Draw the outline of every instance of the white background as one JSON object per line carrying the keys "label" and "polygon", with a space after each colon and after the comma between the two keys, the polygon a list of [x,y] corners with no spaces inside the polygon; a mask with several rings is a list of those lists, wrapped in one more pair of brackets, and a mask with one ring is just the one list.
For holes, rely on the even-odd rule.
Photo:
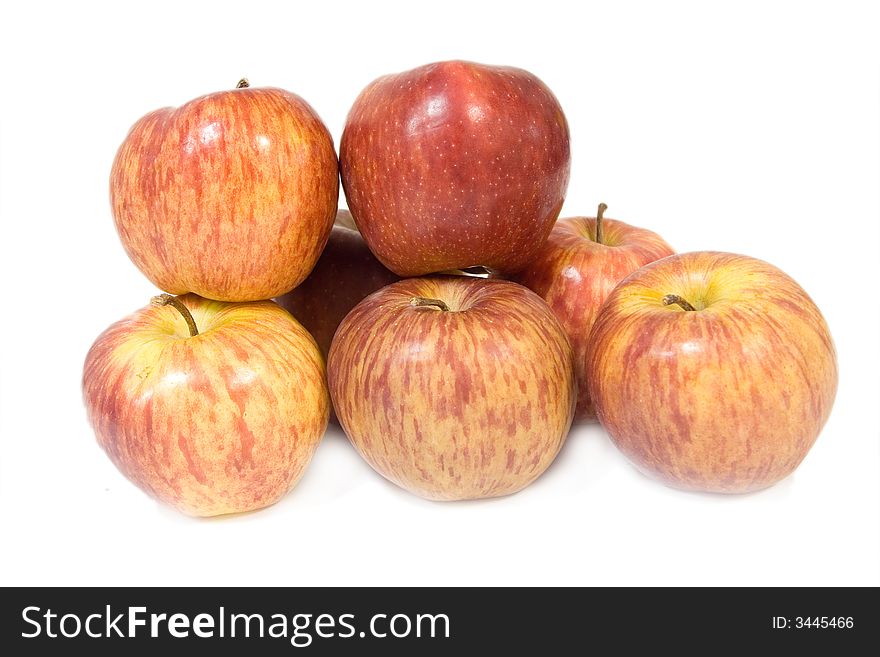
{"label": "white background", "polygon": [[[0,584],[183,584],[326,585],[335,584],[880,585],[880,302],[876,291],[880,275],[880,70],[875,19],[868,3],[601,3],[518,2],[364,3],[162,2],[143,3],[0,4],[0,281],[0,580]],[[301,484],[274,508],[240,517],[198,522],[161,507],[127,482],[97,447],[79,396],[82,361],[93,339],[111,323],[146,303],[155,290],[127,259],[114,230],[107,196],[111,159],[131,124],[145,112],[227,87],[246,75],[254,85],[282,86],[303,96],[318,110],[338,142],[348,109],[361,87],[381,75],[450,57],[517,66],[532,70],[554,90],[568,115],[573,139],[572,181],[563,215],[592,213],[600,200],[609,204],[608,215],[658,231],[678,250],[721,249],[765,258],[798,279],[824,311],[838,346],[841,378],[835,409],[812,452],[794,475],[768,491],[736,498],[674,492],[634,472],[597,425],[574,429],[556,463],[533,486],[509,498],[473,503],[429,503],[400,491],[372,472],[337,430],[330,429]]]}

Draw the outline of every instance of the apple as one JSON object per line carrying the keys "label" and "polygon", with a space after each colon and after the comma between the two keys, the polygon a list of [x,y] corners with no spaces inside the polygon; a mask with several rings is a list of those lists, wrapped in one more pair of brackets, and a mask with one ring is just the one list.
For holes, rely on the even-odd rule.
{"label": "apple", "polygon": [[589,389],[598,417],[619,449],[641,470],[676,488],[723,493],[741,493],[767,488],[790,474],[805,457],[830,414],[837,387],[838,373],[835,349],[826,323],[813,301],[795,281],[771,264],[749,257],[719,252],[697,252],[667,257],[635,271],[611,293],[595,321],[587,349],[586,367]]}
{"label": "apple", "polygon": [[500,496],[516,492],[535,480],[553,462],[571,426],[576,398],[576,384],[569,340],[546,304],[536,294],[513,282],[460,276],[403,279],[368,296],[341,322],[329,352],[328,381],[337,418],[355,448],[377,472],[410,492],[431,500],[458,500]]}
{"label": "apple", "polygon": [[244,79],[237,89],[202,96],[179,107],[154,110],[135,123],[119,149],[112,166],[110,190],[114,220],[123,245],[133,262],[157,287],[173,294],[192,292],[215,300],[244,301],[266,299],[285,293],[305,279],[319,257],[329,235],[338,201],[338,168],[332,138],[314,110],[299,96],[277,88],[250,88]]}
{"label": "apple", "polygon": [[569,129],[558,100],[538,78],[525,70],[449,60],[378,78],[364,89],[349,112],[340,144],[340,169],[348,206],[370,249],[384,265],[402,277],[480,266],[508,273],[526,266],[546,238],[561,209],[569,179],[570,159]]}
{"label": "apple", "polygon": [[595,419],[595,410],[589,396],[584,361],[590,329],[602,304],[615,286],[628,275],[645,264],[673,254],[673,249],[656,233],[613,219],[605,219],[603,215],[607,207],[603,202],[599,207],[596,217],[576,217],[558,220],[545,243],[530,264],[511,279],[530,288],[546,301],[566,331],[573,348],[579,393],[576,415],[578,421]]}
{"label": "apple", "polygon": [[163,295],[151,305],[112,325],[98,337],[86,357],[82,382],[85,405],[98,442],[121,472],[148,494],[192,516],[210,516],[255,510],[273,504],[300,480],[327,426],[329,407],[324,361],[312,337],[290,314],[271,301],[236,304],[212,301],[190,294],[179,297]]}
{"label": "apple", "polygon": [[400,279],[395,274],[384,267],[372,254],[353,223],[348,210],[339,210],[327,244],[314,269],[306,280],[290,292],[276,299],[278,303],[296,317],[313,336],[326,359],[333,336],[340,322],[361,300],[373,292]]}

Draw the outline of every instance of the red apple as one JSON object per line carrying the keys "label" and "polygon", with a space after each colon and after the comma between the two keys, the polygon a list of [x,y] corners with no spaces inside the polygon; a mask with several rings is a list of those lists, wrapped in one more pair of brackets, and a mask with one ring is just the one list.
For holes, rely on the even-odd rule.
{"label": "red apple", "polygon": [[340,322],[361,300],[373,292],[400,279],[395,274],[384,267],[372,254],[352,222],[350,213],[346,210],[339,210],[327,244],[317,264],[307,279],[296,288],[275,300],[283,307],[293,314],[314,337],[323,355],[327,356],[333,336]]}
{"label": "red apple", "polygon": [[176,108],[163,108],[145,115],[131,128],[112,165],[110,192],[114,217],[123,246],[137,267],[158,287],[173,294],[194,292],[208,298],[230,301],[264,300],[292,289],[308,275],[325,245],[338,204],[338,171],[332,138],[316,113],[301,97],[277,88],[248,88],[243,80],[240,88],[203,96]]}
{"label": "red apple", "polygon": [[404,277],[484,265],[506,274],[526,266],[546,238],[561,208],[569,179],[570,157],[568,124],[556,97],[539,79],[525,70],[448,60],[375,80],[362,91],[349,113],[340,145],[340,170],[349,208],[370,249],[387,268]]}
{"label": "red apple", "polygon": [[249,511],[273,504],[299,481],[327,426],[329,407],[323,359],[311,335],[284,310],[271,301],[236,304],[210,301],[191,294],[180,297],[163,296],[164,306],[150,305],[108,328],[96,341],[86,357],[83,378],[84,401],[99,443],[122,473],[147,493],[189,515],[208,516]]}
{"label": "red apple", "polygon": [[613,219],[604,219],[605,204],[601,204],[596,217],[577,217],[559,220],[553,228],[548,239],[532,262],[512,279],[533,290],[547,302],[565,330],[573,347],[579,394],[575,420],[595,419],[595,410],[589,396],[584,362],[589,334],[600,307],[614,287],[628,275],[643,265],[674,253],[673,249],[656,233]]}
{"label": "red apple", "polygon": [[838,382],[836,355],[829,330],[818,308],[802,288],[782,271],[764,262],[744,256],[712,252],[697,252],[668,257],[639,269],[619,285],[608,298],[594,324],[587,351],[586,366],[589,388],[600,420],[617,446],[639,469],[677,488],[739,494],[768,487],[791,473],[808,453],[830,413]]}
{"label": "red apple", "polygon": [[453,500],[500,496],[516,492],[535,480],[555,458],[571,425],[577,395],[570,346],[561,326],[543,301],[529,290],[512,282],[459,276],[406,279],[388,286],[364,299],[342,322],[332,343],[328,366],[329,387],[339,422],[359,453],[383,476],[409,491],[428,499]]}

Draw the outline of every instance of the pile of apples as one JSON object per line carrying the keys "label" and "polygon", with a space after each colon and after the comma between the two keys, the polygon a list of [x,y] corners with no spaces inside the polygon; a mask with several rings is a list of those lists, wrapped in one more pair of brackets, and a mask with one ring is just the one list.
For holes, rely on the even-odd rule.
{"label": "pile of apples", "polygon": [[[299,96],[277,88],[252,88],[247,84],[147,114],[132,127],[112,163],[111,198],[116,227],[131,261],[164,293],[99,336],[86,357],[83,379],[84,400],[99,443],[119,469],[144,491],[190,515],[204,516],[251,511],[274,503],[295,485],[308,465],[333,413],[359,454],[384,477],[419,496],[437,500],[475,499],[516,493],[541,475],[557,455],[574,421],[598,419],[624,454],[641,470],[676,488],[732,493],[764,489],[788,475],[801,463],[828,417],[838,385],[836,356],[829,330],[818,308],[796,282],[772,265],[749,257],[717,252],[675,253],[657,234],[604,216],[558,219],[570,177],[569,127],[558,100],[537,77],[519,69],[450,60],[379,78],[363,90],[348,115],[337,157],[331,135],[314,110]],[[340,176],[350,212],[337,210]]]}

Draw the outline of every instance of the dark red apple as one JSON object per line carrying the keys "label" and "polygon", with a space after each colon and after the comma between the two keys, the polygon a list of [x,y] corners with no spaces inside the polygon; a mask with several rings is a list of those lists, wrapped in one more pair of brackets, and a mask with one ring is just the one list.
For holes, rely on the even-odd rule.
{"label": "dark red apple", "polygon": [[333,336],[341,321],[360,301],[373,292],[400,279],[395,274],[384,267],[373,255],[352,222],[350,213],[346,210],[339,210],[327,244],[317,264],[307,279],[292,291],[276,299],[279,304],[290,312],[312,334],[326,359]]}
{"label": "dark red apple", "polygon": [[370,249],[384,265],[401,276],[412,276],[482,265],[506,274],[520,269],[532,259],[548,235],[561,209],[568,183],[570,164],[569,130],[565,116],[554,94],[533,74],[517,68],[491,66],[461,61],[446,61],[379,78],[364,89],[351,108],[341,140],[340,163],[343,185],[351,212]]}

